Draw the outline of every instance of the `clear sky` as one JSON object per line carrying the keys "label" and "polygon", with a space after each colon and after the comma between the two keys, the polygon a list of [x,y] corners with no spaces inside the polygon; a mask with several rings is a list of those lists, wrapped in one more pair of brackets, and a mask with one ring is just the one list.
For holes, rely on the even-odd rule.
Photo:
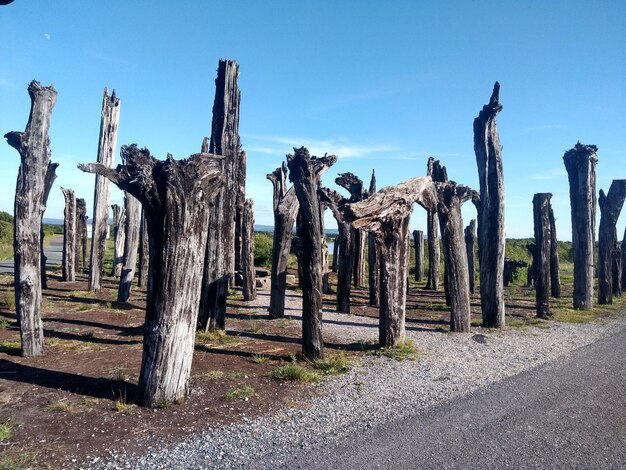
{"label": "clear sky", "polygon": [[[86,200],[91,218],[94,176],[81,173],[75,164],[96,160],[103,88],[114,88],[121,99],[119,145],[133,143],[146,147],[160,159],[168,152],[181,159],[199,151],[203,136],[210,134],[216,68],[219,58],[234,58],[240,63],[241,112],[240,131],[248,159],[248,196],[255,199],[257,224],[272,224],[271,183],[264,176],[278,166],[294,146],[307,145],[313,154],[336,153],[340,161],[324,175],[324,184],[333,188],[336,173],[351,171],[368,183],[372,168],[376,170],[379,189],[425,173],[428,155],[442,160],[452,180],[478,188],[471,122],[488,100],[495,80],[501,83],[500,99],[504,108],[497,119],[503,151],[506,197],[506,229],[508,237],[532,237],[532,197],[535,192],[552,192],[559,239],[571,238],[568,186],[562,155],[578,141],[599,146],[598,187],[607,189],[612,179],[626,177],[626,0],[587,1],[283,1],[142,1],[18,0],[0,8],[0,134],[25,129],[30,103],[25,87],[33,78],[48,86],[52,82],[59,93],[50,130],[52,160],[61,163],[45,217],[62,218],[63,202],[60,186],[69,187]],[[0,209],[12,213],[19,155],[0,139]],[[412,229],[425,229],[425,212],[418,206],[411,222]],[[465,224],[476,215],[471,203],[465,203]],[[121,193],[115,190],[111,202],[121,203]],[[617,224],[620,239],[626,216]]]}

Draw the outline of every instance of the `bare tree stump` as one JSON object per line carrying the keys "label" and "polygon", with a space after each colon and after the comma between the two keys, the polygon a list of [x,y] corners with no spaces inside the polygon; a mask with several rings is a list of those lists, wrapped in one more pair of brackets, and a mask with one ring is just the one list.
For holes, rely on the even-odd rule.
{"label": "bare tree stump", "polygon": [[[56,170],[59,165],[59,163],[49,162],[44,181],[44,188],[43,201],[44,211],[41,215],[42,220],[40,233],[41,235],[40,251],[41,255],[41,284],[43,289],[47,289],[47,280],[46,269],[47,257],[45,256],[44,245],[44,238],[45,236],[43,228],[43,218],[45,210],[45,206],[47,206],[47,202],[53,183],[56,178]],[[19,325],[19,318],[18,323]]]}
{"label": "bare tree stump", "polygon": [[621,245],[617,242],[612,256],[613,263],[612,266],[612,282],[613,296],[618,297],[622,295],[622,291],[621,287],[622,283],[622,258]]}
{"label": "bare tree stump", "polygon": [[271,278],[269,316],[273,318],[284,318],[284,312],[287,270],[291,248],[293,228],[299,205],[294,188],[287,189],[287,165],[284,163],[272,173],[266,175],[273,185],[273,202],[274,224]]}
{"label": "bare tree stump", "polygon": [[62,280],[65,282],[75,282],[76,234],[76,201],[75,192],[70,189],[60,188],[65,198],[63,247],[62,258]]}
{"label": "bare tree stump", "polygon": [[4,135],[8,144],[19,152],[21,161],[16,186],[14,213],[14,277],[16,304],[16,313],[20,327],[21,353],[24,357],[41,356],[44,352],[44,336],[41,315],[42,292],[41,253],[41,237],[43,213],[45,209],[44,198],[46,177],[50,162],[50,152],[49,131],[51,111],[56,102],[57,93],[53,86],[43,88],[39,82],[32,81],[27,88],[31,101],[30,116],[24,132],[10,132]]}
{"label": "bare tree stump", "polygon": [[123,266],[121,272],[119,284],[117,302],[127,302],[130,297],[137,261],[137,256],[139,244],[140,231],[139,227],[140,221],[140,204],[139,200],[127,192],[125,195],[125,206],[124,210],[125,216],[125,224],[124,228],[125,236],[123,260]]}
{"label": "bare tree stump", "polygon": [[111,276],[117,277],[121,276],[124,259],[124,249],[126,234],[125,226],[126,214],[125,209],[114,203],[111,207],[113,214],[113,228],[114,250],[113,268],[112,269]]}
{"label": "bare tree stump", "polygon": [[560,265],[558,251],[558,244],[554,214],[553,209],[549,201],[550,236],[551,234],[550,254],[551,296],[554,298],[561,298],[560,275]]}
{"label": "bare tree stump", "polygon": [[[106,179],[97,174],[95,178],[94,203],[92,226],[92,239],[88,285],[89,290],[96,292],[101,291],[101,282],[103,274],[108,222],[108,211],[110,199],[110,182]],[[112,169],[114,162],[114,154],[117,142],[120,106],[120,100],[116,96],[114,89],[110,97],[105,87],[103,98],[97,162]]]}
{"label": "bare tree stump", "polygon": [[413,233],[415,254],[415,281],[421,281],[424,275],[424,232],[416,229]]}
{"label": "bare tree stump", "polygon": [[547,318],[551,316],[550,308],[551,280],[550,270],[551,266],[550,259],[550,248],[551,242],[549,212],[550,200],[553,194],[547,193],[535,193],[533,200],[534,234],[536,245],[536,277],[535,281],[536,295],[536,316],[539,318]]}
{"label": "bare tree stump", "polygon": [[243,297],[245,301],[255,300],[257,294],[256,289],[256,275],[254,261],[254,220],[253,199],[246,199],[244,207],[242,222],[242,263],[243,285]]}
{"label": "bare tree stump", "polygon": [[142,206],[141,213],[140,233],[139,244],[139,258],[138,287],[145,287],[148,285],[149,265],[149,249],[147,225],[144,211]]}
{"label": "bare tree stump", "polygon": [[138,387],[138,402],[145,406],[153,407],[165,402],[181,401],[185,399],[193,354],[203,272],[210,204],[221,183],[221,158],[210,154],[197,154],[179,162],[169,155],[164,162],[153,158],[147,149],[141,150],[133,145],[121,147],[122,164],[113,170],[102,164],[90,164],[78,165],[81,170],[100,174],[138,199],[144,207],[148,228],[150,251],[150,281],[148,286],[143,355]]}
{"label": "bare tree stump", "polygon": [[382,347],[397,347],[405,341],[406,286],[409,258],[408,242],[409,232],[409,221],[415,201],[428,210],[435,210],[439,199],[432,179],[428,176],[411,179],[398,185],[384,188],[363,201],[346,205],[344,209],[345,217],[357,228],[362,228],[375,234],[377,243],[380,248],[380,286],[380,309],[379,342]]}
{"label": "bare tree stump", "polygon": [[484,106],[474,122],[474,147],[478,169],[480,188],[480,200],[477,205],[478,213],[478,241],[481,305],[483,320],[483,326],[501,328],[505,327],[505,313],[503,279],[504,260],[505,254],[504,213],[505,197],[501,150],[496,122],[496,116],[502,109],[499,99],[500,84],[496,81],[489,103]]}
{"label": "bare tree stump", "polygon": [[572,230],[572,244],[574,267],[574,282],[573,303],[574,309],[593,309],[594,252],[595,240],[596,196],[595,191],[596,181],[597,147],[592,145],[583,145],[578,142],[575,147],[565,152],[563,159],[568,175],[570,190]]}
{"label": "bare tree stump", "polygon": [[612,304],[612,295],[613,291],[612,280],[612,267],[613,263],[612,258],[617,242],[616,224],[618,219],[626,197],[626,180],[613,180],[607,195],[601,188],[598,200],[601,214],[599,230],[598,251],[599,256],[598,265],[598,302],[600,305],[607,304]]}
{"label": "bare tree stump", "polygon": [[86,267],[88,245],[87,226],[86,201],[82,198],[77,198],[76,201],[76,252],[75,267],[76,271]]}
{"label": "bare tree stump", "polygon": [[229,284],[234,272],[235,252],[235,222],[237,198],[239,193],[238,170],[240,161],[244,158],[240,143],[239,126],[240,91],[238,85],[239,66],[234,60],[220,60],[217,73],[211,136],[209,144],[209,152],[223,156],[223,184],[211,210],[205,271],[200,306],[199,325],[206,330],[220,330],[225,328],[226,304]]}
{"label": "bare tree stump", "polygon": [[476,220],[472,219],[464,231],[466,247],[466,252],[468,264],[469,282],[469,290],[471,294],[475,294],[475,279],[476,275],[475,260],[476,234]]}
{"label": "bare tree stump", "polygon": [[298,149],[294,148],[294,154],[287,155],[287,163],[289,170],[289,179],[293,184],[300,205],[301,223],[297,235],[302,248],[298,253],[303,271],[302,288],[302,318],[303,354],[311,359],[324,358],[322,331],[322,275],[321,242],[320,236],[321,228],[319,201],[317,190],[320,185],[321,175],[336,162],[337,157],[333,155],[319,158],[311,157],[307,149],[303,147]]}

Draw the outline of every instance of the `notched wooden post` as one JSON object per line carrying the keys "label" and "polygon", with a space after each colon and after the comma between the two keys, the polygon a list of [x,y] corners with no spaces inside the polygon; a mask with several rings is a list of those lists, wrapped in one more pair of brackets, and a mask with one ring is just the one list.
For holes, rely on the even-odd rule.
{"label": "notched wooden post", "polygon": [[84,171],[100,174],[138,199],[144,207],[148,229],[150,252],[150,279],[147,296],[144,345],[137,400],[142,405],[153,407],[165,402],[184,401],[192,362],[202,280],[210,204],[221,184],[221,157],[210,154],[197,154],[183,160],[174,160],[169,154],[165,161],[155,160],[147,150],[132,145],[121,147],[122,164],[113,169],[101,164],[82,164],[78,167]]}
{"label": "notched wooden post", "polygon": [[63,250],[62,255],[62,280],[66,282],[75,282],[76,250],[76,200],[75,193],[72,189],[60,188],[65,198],[64,221]]}
{"label": "notched wooden post", "polygon": [[[352,238],[352,249],[354,253],[352,257],[354,264],[352,272],[353,277],[352,281],[354,287],[360,287],[364,285],[365,281],[365,259],[364,255],[365,241],[365,233],[363,230],[353,229]],[[350,195],[349,203],[357,202],[366,198],[368,194],[364,188],[363,181],[351,172],[341,173],[335,180],[335,183],[348,191]]]}

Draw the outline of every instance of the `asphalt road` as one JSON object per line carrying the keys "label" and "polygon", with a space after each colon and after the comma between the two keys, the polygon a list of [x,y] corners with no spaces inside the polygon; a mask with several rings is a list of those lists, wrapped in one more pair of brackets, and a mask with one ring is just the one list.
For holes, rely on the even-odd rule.
{"label": "asphalt road", "polygon": [[626,469],[626,329],[618,333],[577,351],[565,358],[511,378],[456,401],[386,426],[366,431],[320,451],[305,451],[288,464],[288,468],[325,469],[504,469]]}
{"label": "asphalt road", "polygon": [[[62,260],[63,240],[63,235],[54,235],[49,238],[49,241],[44,248],[44,252],[47,257],[47,266],[57,265],[61,265]],[[13,259],[9,260],[0,261],[0,274],[12,274],[14,268]]]}

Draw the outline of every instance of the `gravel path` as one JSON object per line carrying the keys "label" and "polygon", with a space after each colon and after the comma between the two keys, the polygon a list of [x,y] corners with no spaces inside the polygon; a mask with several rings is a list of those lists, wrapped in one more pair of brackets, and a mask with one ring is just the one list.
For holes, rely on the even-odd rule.
{"label": "gravel path", "polygon": [[[407,326],[407,335],[425,355],[417,361],[398,362],[384,357],[367,356],[348,373],[320,384],[323,395],[305,406],[285,409],[273,416],[262,417],[252,421],[209,430],[193,438],[165,448],[157,446],[145,456],[131,456],[111,452],[108,461],[91,462],[81,468],[131,469],[150,468],[158,469],[239,468],[280,468],[298,449],[319,447],[327,440],[346,436],[353,432],[421,411],[428,407],[465,395],[477,389],[560,357],[576,349],[596,341],[605,335],[626,328],[626,321],[621,317],[617,320],[581,324],[551,323],[549,328],[510,329],[503,332],[475,328],[472,334],[448,334],[422,327]],[[352,316],[324,311],[324,329],[327,334],[341,341],[372,340],[377,338],[377,319]],[[300,300],[295,292],[287,298],[287,313],[297,318],[300,308]],[[267,292],[260,292],[258,299],[249,305],[258,305],[261,312],[268,302]]]}

